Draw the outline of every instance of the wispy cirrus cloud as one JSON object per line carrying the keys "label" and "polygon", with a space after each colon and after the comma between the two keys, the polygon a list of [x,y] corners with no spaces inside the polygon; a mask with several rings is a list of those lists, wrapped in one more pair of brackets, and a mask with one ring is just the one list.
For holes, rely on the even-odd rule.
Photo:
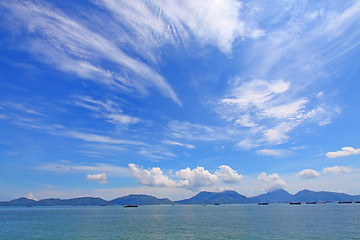
{"label": "wispy cirrus cloud", "polygon": [[167,130],[166,134],[174,138],[179,139],[183,139],[191,141],[193,140],[206,141],[228,141],[232,140],[234,136],[240,135],[241,131],[235,129],[227,128],[216,126],[210,126],[205,124],[201,124],[193,123],[186,121],[180,121],[174,120],[167,123]]}
{"label": "wispy cirrus cloud", "polygon": [[[140,0],[132,1],[124,1],[103,0],[96,2],[110,11],[124,28],[131,29],[132,37],[136,37],[146,48],[147,52],[166,43],[177,44],[186,44],[193,39],[203,44],[210,44],[215,46],[225,53],[231,53],[233,42],[240,37],[257,38],[263,35],[264,31],[258,28],[248,20],[243,20],[241,15],[242,3],[232,0],[218,1],[214,0],[206,1],[202,0],[196,1],[187,0],[179,2],[175,0],[157,1],[152,2]],[[136,46],[135,49],[140,47]]]}
{"label": "wispy cirrus cloud", "polygon": [[58,124],[46,124],[36,119],[18,117],[14,119],[16,124],[24,128],[32,129],[42,131],[52,135],[61,136],[69,138],[81,140],[85,142],[92,143],[97,143],[119,145],[126,145],[141,146],[143,147],[148,145],[146,143],[141,141],[128,139],[119,138],[115,136],[111,136],[110,134],[103,133],[101,134],[95,133],[91,130],[88,132],[84,131],[72,130],[62,125]]}
{"label": "wispy cirrus cloud", "polygon": [[114,124],[119,125],[125,125],[125,126],[138,123],[140,120],[139,118],[130,116],[124,113],[124,112],[117,103],[111,100],[107,100],[103,101],[94,99],[89,96],[74,96],[71,104],[93,111],[95,113],[95,117],[102,117],[107,121]]}
{"label": "wispy cirrus cloud", "polygon": [[[145,63],[134,58],[128,55],[112,41],[100,34],[83,25],[60,11],[60,10],[40,1],[34,2],[10,2],[0,4],[10,13],[14,20],[13,26],[25,27],[28,32],[27,39],[27,49],[39,57],[39,59],[46,62],[63,71],[75,74],[83,78],[92,80],[102,84],[128,89],[134,88],[144,93],[146,92],[146,87],[152,86],[158,89],[164,96],[168,97],[180,105],[182,104],[174,91],[164,78],[151,67]],[[113,69],[107,69],[101,66],[102,61],[108,61],[112,62]],[[134,75],[130,79],[125,75]]]}
{"label": "wispy cirrus cloud", "polygon": [[68,137],[82,140],[88,142],[111,143],[109,144],[126,144],[139,145],[143,145],[143,143],[142,142],[127,140],[118,139],[107,136],[89,133],[74,131],[64,131],[66,132],[61,132],[56,134],[61,135]]}
{"label": "wispy cirrus cloud", "polygon": [[[23,43],[23,49],[32,53],[40,60],[62,71],[106,85],[112,88],[128,91],[135,90],[143,94],[148,94],[150,88],[154,88],[178,104],[182,105],[175,92],[165,78],[158,71],[162,55],[158,49],[169,44],[184,47],[191,43],[196,43],[200,45],[213,45],[226,54],[231,54],[233,44],[236,40],[244,37],[256,39],[265,33],[248,19],[242,20],[242,4],[236,0],[215,1],[185,1],[179,2],[174,0],[150,2],[141,0],[131,1],[122,1],[104,0],[91,2],[92,9],[99,17],[95,18],[84,11],[75,16],[63,12],[53,4],[35,0],[25,2],[17,1],[0,3],[7,17],[5,19],[12,27],[26,34],[26,39]],[[135,57],[127,52],[134,52]]]}
{"label": "wispy cirrus cloud", "polygon": [[[248,2],[246,5],[253,18],[265,22],[261,25],[267,30],[265,35],[256,41],[246,50],[240,54],[246,56],[245,67],[238,77],[233,78],[229,82],[228,90],[219,101],[219,106],[216,110],[222,118],[241,128],[248,129],[247,139],[239,140],[239,146],[251,147],[266,144],[281,144],[289,141],[292,133],[295,129],[310,123],[315,123],[320,126],[328,125],[336,115],[341,114],[341,108],[326,95],[324,91],[328,87],[325,81],[338,71],[342,71],[335,64],[359,46],[360,34],[358,23],[360,19],[358,1],[351,1],[345,6],[338,7],[336,11],[325,8],[319,3],[304,2],[300,4],[293,2],[276,2],[276,9],[287,9],[287,11],[276,11],[264,1]],[[344,43],[343,38],[349,39],[348,43]],[[324,89],[319,88],[319,82],[322,87]]]}
{"label": "wispy cirrus cloud", "polygon": [[[45,163],[41,165],[34,167],[40,170],[52,172],[67,173],[86,173],[90,172],[92,173],[96,173],[100,172],[105,174],[105,179],[96,179],[99,180],[106,180],[106,175],[114,176],[119,177],[130,177],[130,170],[126,167],[122,167],[105,163],[86,164],[84,163],[75,163],[67,161],[59,161],[61,162],[49,163]],[[94,178],[104,178],[104,175],[96,175],[88,177],[93,179],[87,179],[92,181]]]}

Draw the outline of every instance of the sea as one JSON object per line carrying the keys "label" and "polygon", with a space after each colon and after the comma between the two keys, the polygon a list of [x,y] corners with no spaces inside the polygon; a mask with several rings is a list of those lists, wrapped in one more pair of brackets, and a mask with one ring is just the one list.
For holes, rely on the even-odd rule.
{"label": "sea", "polygon": [[121,206],[91,206],[45,207],[36,206],[32,207],[0,207],[0,240],[15,239],[65,239],[69,240],[80,239],[226,239],[360,239],[360,204],[348,204],[326,203],[328,204],[306,205],[273,204],[262,206],[251,204],[191,205],[140,206],[136,208],[125,208]]}

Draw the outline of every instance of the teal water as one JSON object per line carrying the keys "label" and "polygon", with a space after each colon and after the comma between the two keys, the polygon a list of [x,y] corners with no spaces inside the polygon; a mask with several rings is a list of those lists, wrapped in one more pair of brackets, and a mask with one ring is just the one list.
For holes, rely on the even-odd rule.
{"label": "teal water", "polygon": [[275,204],[267,206],[249,205],[224,205],[216,206],[212,205],[204,206],[199,205],[189,206],[140,206],[136,208],[124,208],[120,206],[92,207],[0,207],[0,239],[97,239],[360,239],[360,204],[341,204],[307,205],[291,206],[287,204]]}

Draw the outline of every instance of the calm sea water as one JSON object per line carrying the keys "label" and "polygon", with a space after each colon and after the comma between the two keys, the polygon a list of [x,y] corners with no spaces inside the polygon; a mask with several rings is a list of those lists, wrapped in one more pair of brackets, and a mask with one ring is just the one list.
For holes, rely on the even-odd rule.
{"label": "calm sea water", "polygon": [[211,205],[203,206],[199,205],[191,206],[141,206],[137,208],[124,208],[120,206],[92,207],[0,207],[0,239],[97,239],[360,239],[360,204],[345,204],[305,205],[291,206],[287,204],[275,204],[267,206],[249,205],[223,205],[217,206]]}

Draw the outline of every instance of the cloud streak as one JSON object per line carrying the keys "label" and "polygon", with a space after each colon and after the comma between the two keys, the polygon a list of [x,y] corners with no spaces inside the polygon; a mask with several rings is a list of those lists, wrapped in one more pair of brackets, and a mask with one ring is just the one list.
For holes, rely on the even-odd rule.
{"label": "cloud streak", "polygon": [[360,169],[353,168],[349,167],[341,166],[334,166],[332,167],[327,167],[323,169],[323,172],[326,174],[336,174],[349,173],[353,172],[360,171]]}
{"label": "cloud streak", "polygon": [[106,174],[105,173],[102,173],[98,174],[87,174],[87,177],[86,175],[85,180],[96,181],[97,181],[102,184],[104,184],[108,183]]}
{"label": "cloud streak", "polygon": [[335,152],[330,152],[326,153],[326,156],[329,158],[334,158],[343,157],[347,156],[360,154],[360,149],[355,149],[351,147],[344,147],[340,150]]}
{"label": "cloud streak", "polygon": [[190,144],[185,144],[178,142],[169,140],[166,140],[162,141],[162,143],[171,145],[180,146],[184,147],[188,149],[192,149],[196,147],[195,146]]}

